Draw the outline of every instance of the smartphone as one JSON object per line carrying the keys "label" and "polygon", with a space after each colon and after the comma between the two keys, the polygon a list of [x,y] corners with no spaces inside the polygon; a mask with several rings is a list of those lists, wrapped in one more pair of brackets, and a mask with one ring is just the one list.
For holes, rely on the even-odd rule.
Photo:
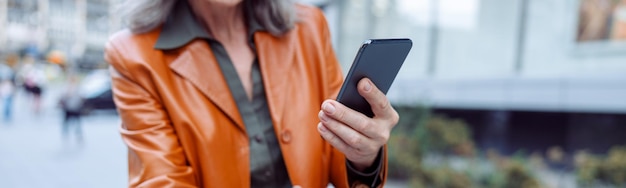
{"label": "smartphone", "polygon": [[371,39],[364,42],[361,46],[345,79],[337,97],[337,101],[356,111],[360,112],[369,117],[373,117],[374,115],[369,104],[359,93],[357,89],[358,82],[363,78],[369,78],[376,86],[380,90],[385,94],[387,93],[409,52],[412,46],[412,41],[409,39]]}

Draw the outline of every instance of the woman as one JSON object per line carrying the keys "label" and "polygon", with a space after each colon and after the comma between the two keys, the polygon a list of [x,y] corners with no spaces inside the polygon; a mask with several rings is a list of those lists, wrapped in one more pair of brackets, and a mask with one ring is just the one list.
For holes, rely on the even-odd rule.
{"label": "woman", "polygon": [[83,138],[81,118],[81,111],[84,104],[84,99],[79,93],[79,79],[78,75],[70,75],[67,80],[65,89],[60,99],[59,104],[64,112],[64,116],[62,126],[62,134],[64,142],[69,140],[69,133],[70,129],[73,129],[75,137],[77,143],[82,144],[83,142]]}
{"label": "woman", "polygon": [[372,104],[375,117],[369,118],[333,100],[341,86],[342,74],[331,45],[327,24],[321,11],[309,6],[295,5],[288,0],[147,0],[143,1],[130,1],[124,6],[130,13],[127,17],[130,30],[116,33],[106,46],[106,57],[111,66],[115,101],[122,120],[121,135],[129,148],[129,187],[264,187],[325,187],[329,182],[338,187],[361,186],[374,187],[383,185],[386,177],[386,143],[391,130],[398,120],[398,116],[384,95],[367,79],[361,80],[358,87],[363,97]]}

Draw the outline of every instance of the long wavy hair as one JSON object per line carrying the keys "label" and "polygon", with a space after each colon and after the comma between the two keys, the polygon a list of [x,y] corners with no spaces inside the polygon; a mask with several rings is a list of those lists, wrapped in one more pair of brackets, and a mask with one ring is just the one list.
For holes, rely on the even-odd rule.
{"label": "long wavy hair", "polygon": [[[125,0],[119,8],[123,21],[130,30],[134,33],[142,33],[150,31],[161,25],[165,21],[172,10],[174,5],[179,0]],[[249,13],[258,23],[275,36],[280,36],[292,28],[296,20],[295,8],[292,0],[243,0],[244,6],[244,12]]]}

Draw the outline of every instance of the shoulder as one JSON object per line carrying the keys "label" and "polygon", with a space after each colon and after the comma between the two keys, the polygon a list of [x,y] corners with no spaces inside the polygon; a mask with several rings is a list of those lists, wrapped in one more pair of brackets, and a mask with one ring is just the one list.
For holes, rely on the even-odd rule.
{"label": "shoulder", "polygon": [[151,61],[145,58],[154,57],[160,52],[153,47],[157,40],[160,32],[160,28],[157,28],[145,33],[132,33],[128,28],[117,32],[111,36],[105,46],[105,58],[108,63],[118,70],[125,69],[131,64],[142,64]]}
{"label": "shoulder", "polygon": [[289,38],[293,38],[300,45],[298,45],[302,52],[316,55],[308,57],[320,56],[320,57],[324,55],[327,49],[325,49],[331,37],[328,24],[322,10],[313,6],[300,4],[296,4],[296,8],[297,20],[295,26],[288,34]]}
{"label": "shoulder", "polygon": [[297,3],[296,4],[295,6],[298,18],[302,21],[311,21],[315,20],[324,19],[323,11],[317,7],[310,5],[309,5]]}
{"label": "shoulder", "polygon": [[296,10],[297,18],[296,28],[308,30],[319,31],[328,30],[328,25],[326,21],[326,17],[324,16],[324,12],[320,9],[316,7],[308,5],[300,4],[296,4]]}
{"label": "shoulder", "polygon": [[316,36],[321,36],[328,35],[328,25],[326,19],[322,10],[316,7],[308,5],[300,4],[296,4],[296,10],[297,18],[296,29],[300,33],[306,33],[309,37]]}

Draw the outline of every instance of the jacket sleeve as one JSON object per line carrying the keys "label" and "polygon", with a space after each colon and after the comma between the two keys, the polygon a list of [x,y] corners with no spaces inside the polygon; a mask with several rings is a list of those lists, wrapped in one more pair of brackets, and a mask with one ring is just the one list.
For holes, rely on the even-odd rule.
{"label": "jacket sleeve", "polygon": [[164,108],[154,92],[147,89],[138,80],[144,81],[149,78],[136,71],[131,74],[126,67],[127,63],[122,57],[112,42],[107,44],[105,58],[111,65],[110,69],[114,99],[122,121],[120,130],[122,137],[128,148],[129,180],[129,187],[197,187],[193,169],[188,164],[174,129]]}
{"label": "jacket sleeve", "polygon": [[[382,187],[386,181],[387,171],[387,156],[386,152],[387,148],[386,145],[381,149],[381,153],[378,158],[373,165],[375,170],[372,175],[363,175],[362,173],[354,172],[354,168],[349,168],[344,154],[332,146],[331,161],[330,165],[331,173],[330,181],[337,187]],[[319,27],[322,31],[321,41],[322,41],[323,54],[325,55],[324,61],[323,76],[327,90],[326,95],[328,99],[335,99],[341,88],[343,81],[343,76],[340,65],[332,46],[332,43],[328,25],[321,11],[319,11],[320,19]],[[367,180],[363,180],[363,178],[370,178],[370,177],[375,179]],[[345,183],[344,179],[347,179],[347,186]]]}

